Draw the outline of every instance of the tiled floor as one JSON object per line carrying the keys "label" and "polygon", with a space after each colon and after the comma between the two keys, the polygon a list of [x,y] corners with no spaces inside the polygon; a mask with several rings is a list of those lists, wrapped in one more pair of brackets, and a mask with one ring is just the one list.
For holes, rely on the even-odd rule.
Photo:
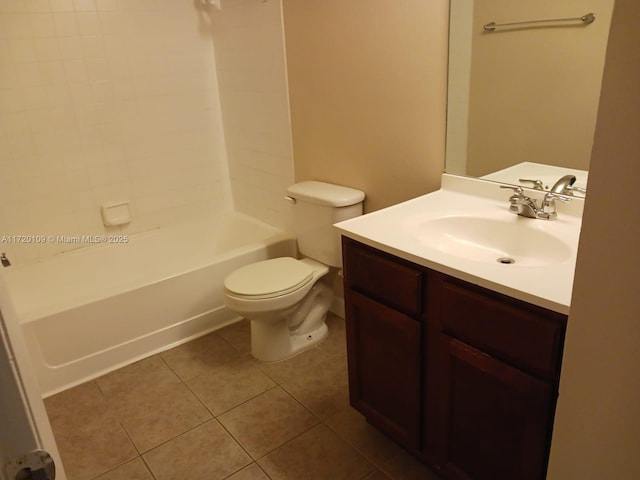
{"label": "tiled floor", "polygon": [[249,323],[244,321],[126,367],[46,399],[46,405],[69,480],[174,480],[199,479],[260,480],[264,479],[319,480],[363,479],[372,480],[437,480],[436,476],[372,427],[348,405],[344,320],[331,315],[328,320],[330,336],[317,347],[286,361],[275,363],[258,363],[249,354],[250,342]]}

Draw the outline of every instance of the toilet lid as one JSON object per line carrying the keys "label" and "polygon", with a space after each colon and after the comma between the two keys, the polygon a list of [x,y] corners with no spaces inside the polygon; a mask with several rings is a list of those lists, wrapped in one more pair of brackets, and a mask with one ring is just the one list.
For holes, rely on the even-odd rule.
{"label": "toilet lid", "polygon": [[291,257],[282,257],[254,263],[243,267],[231,273],[225,280],[224,284],[226,289],[233,294],[258,298],[267,298],[286,294],[296,290],[310,281],[313,276],[313,269],[308,265]]}

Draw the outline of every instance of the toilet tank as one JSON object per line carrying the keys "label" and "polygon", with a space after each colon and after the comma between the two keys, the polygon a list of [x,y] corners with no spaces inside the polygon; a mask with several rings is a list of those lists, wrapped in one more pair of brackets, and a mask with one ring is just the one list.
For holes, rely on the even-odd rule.
{"label": "toilet tank", "polygon": [[293,226],[297,236],[298,248],[303,255],[330,266],[341,267],[342,261],[340,235],[332,225],[340,221],[362,215],[365,195],[362,191],[342,186],[316,181],[304,181],[290,186],[287,190],[287,198],[293,202]]}

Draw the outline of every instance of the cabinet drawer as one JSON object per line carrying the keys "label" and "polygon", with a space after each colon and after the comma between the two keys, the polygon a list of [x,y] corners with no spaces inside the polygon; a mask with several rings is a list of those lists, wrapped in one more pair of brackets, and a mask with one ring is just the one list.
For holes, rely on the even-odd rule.
{"label": "cabinet drawer", "polygon": [[445,332],[497,357],[535,374],[551,379],[558,378],[560,361],[564,335],[566,316],[505,297],[487,294],[479,289],[473,289],[444,281],[442,287],[442,327]]}
{"label": "cabinet drawer", "polygon": [[423,308],[422,304],[424,273],[418,266],[395,258],[343,237],[343,255],[345,279],[345,286],[365,294],[389,306],[414,317],[420,316]]}

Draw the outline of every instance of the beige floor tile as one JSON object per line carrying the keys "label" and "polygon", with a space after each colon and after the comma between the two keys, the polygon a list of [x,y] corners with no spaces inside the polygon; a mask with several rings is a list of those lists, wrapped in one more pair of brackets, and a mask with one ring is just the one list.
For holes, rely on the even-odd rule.
{"label": "beige floor tile", "polygon": [[251,349],[251,322],[246,319],[241,320],[241,321],[225,327],[215,332],[222,337],[240,353],[250,353]]}
{"label": "beige floor tile", "polygon": [[348,407],[327,419],[325,424],[352,445],[370,461],[376,465],[380,465],[385,462],[398,455],[403,450],[380,432],[368,423],[362,415],[350,407]]}
{"label": "beige floor tile", "polygon": [[225,478],[249,464],[252,460],[249,456],[220,425],[217,420],[213,419],[144,454],[143,456],[157,480],[172,480],[195,479],[217,480]]}
{"label": "beige floor tile", "polygon": [[393,480],[440,480],[442,479],[426,466],[404,451],[401,450],[399,454],[395,456],[390,460],[381,465],[380,469]]}
{"label": "beige floor tile", "polygon": [[227,478],[227,480],[269,480],[269,478],[264,472],[256,463],[252,463],[235,474]]}
{"label": "beige floor tile", "polygon": [[110,470],[119,465],[136,457],[137,452],[119,423],[112,415],[106,414],[103,419],[81,422],[72,430],[62,431],[54,425],[52,425],[57,444],[68,480],[87,480]]}
{"label": "beige floor tile", "polygon": [[363,480],[393,480],[385,474],[385,473],[380,470],[377,470],[372,473],[371,474],[366,476]]}
{"label": "beige floor tile", "polygon": [[305,479],[314,480],[322,479],[341,480],[351,480],[360,479],[376,468],[336,434],[324,425],[318,425],[258,461],[269,477],[274,480],[301,480]]}
{"label": "beige floor tile", "polygon": [[87,480],[112,469],[134,458],[138,453],[94,382],[89,382],[46,399],[45,403],[62,460],[69,480]]}
{"label": "beige floor tile", "polygon": [[239,405],[244,402],[275,386],[274,382],[263,373],[249,354],[245,354],[230,361],[208,373],[200,375],[188,381],[187,384],[200,400],[216,415],[220,414]]}
{"label": "beige floor tile", "polygon": [[166,383],[179,383],[180,379],[176,375],[159,356],[152,356],[107,374],[97,379],[96,382],[104,394],[107,399],[114,396],[129,392],[136,389],[150,389]]}
{"label": "beige floor tile", "polygon": [[327,317],[326,322],[329,332],[329,333],[326,339],[318,345],[318,348],[333,356],[334,355],[339,355],[346,356],[346,332],[344,319],[330,313]]}
{"label": "beige floor tile", "polygon": [[153,477],[139,456],[138,458],[128,463],[97,478],[96,480],[154,480]]}
{"label": "beige floor tile", "polygon": [[348,376],[346,366],[343,362],[331,361],[336,357],[330,357],[321,368],[317,369],[310,375],[299,375],[282,384],[283,388],[319,418],[323,420],[349,406],[348,385]]}
{"label": "beige floor tile", "polygon": [[279,387],[276,387],[219,416],[218,419],[224,426],[250,454],[255,459],[259,458],[312,427],[318,423],[317,419],[283,390]]}
{"label": "beige floor tile", "polygon": [[175,373],[183,380],[187,380],[208,372],[214,368],[219,366],[238,356],[239,352],[215,332],[214,332],[169,350],[160,354],[162,358]]}
{"label": "beige floor tile", "polygon": [[95,382],[91,381],[74,387],[49,397],[45,398],[44,402],[49,417],[52,422],[57,421],[63,421],[67,420],[72,421],[82,418],[90,418],[101,414],[109,409],[109,404]]}
{"label": "beige floor tile", "polygon": [[139,451],[144,452],[198,425],[211,418],[211,414],[183,383],[169,383],[148,389],[135,389],[129,392],[114,395],[110,400],[119,419]]}
{"label": "beige floor tile", "polygon": [[[439,480],[436,475],[374,428],[348,404],[348,385],[346,371],[346,346],[343,320],[330,314],[327,320],[330,336],[316,347],[288,360],[272,363],[260,362],[250,357],[250,322],[245,320],[166,352],[143,360],[46,399],[45,403],[70,480],[179,480],[195,478],[238,480],[294,479],[329,480]],[[207,408],[219,418],[214,420]],[[142,451],[145,463],[137,452]]]}
{"label": "beige floor tile", "polygon": [[326,352],[316,347],[314,347],[291,358],[276,362],[259,362],[258,364],[263,371],[278,384],[282,383],[295,377],[301,375],[312,375],[317,371],[323,368],[330,357]]}

